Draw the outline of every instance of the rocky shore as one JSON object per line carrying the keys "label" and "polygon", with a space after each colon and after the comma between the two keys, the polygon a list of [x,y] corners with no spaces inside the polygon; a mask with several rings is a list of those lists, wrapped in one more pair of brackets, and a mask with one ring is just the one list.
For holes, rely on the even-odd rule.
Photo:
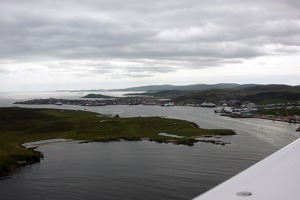
{"label": "rocky shore", "polygon": [[26,155],[20,156],[22,155],[16,155],[11,157],[11,162],[9,165],[5,166],[1,166],[0,175],[0,180],[3,179],[9,178],[12,176],[16,173],[18,168],[28,165],[37,163],[41,161],[44,157],[42,153],[38,151],[34,150],[34,148],[33,148],[30,150],[34,151],[34,155]]}

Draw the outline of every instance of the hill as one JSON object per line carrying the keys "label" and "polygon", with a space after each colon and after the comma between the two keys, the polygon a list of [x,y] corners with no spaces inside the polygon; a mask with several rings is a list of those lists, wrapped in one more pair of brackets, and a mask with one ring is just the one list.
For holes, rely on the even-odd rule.
{"label": "hill", "polygon": [[231,83],[222,83],[218,84],[210,84],[212,85],[206,84],[197,84],[181,86],[167,85],[153,85],[137,87],[133,87],[124,89],[121,89],[121,91],[143,91],[154,92],[166,90],[181,91],[202,91],[214,89],[229,89],[234,88],[240,86],[239,84]]}
{"label": "hill", "polygon": [[268,85],[256,85],[245,88],[244,89],[248,91],[266,91],[264,92],[269,91],[299,91],[300,93],[300,86],[294,86],[279,84],[270,84]]}
{"label": "hill", "polygon": [[179,86],[167,84],[161,85],[153,85],[134,87],[127,88],[121,89],[117,89],[105,90],[101,89],[87,90],[79,90],[69,91],[72,92],[91,92],[112,91],[138,91],[136,92],[144,91],[153,93],[154,92],[169,90],[170,91],[204,91],[218,89],[227,89],[238,90],[259,91],[268,91],[277,90],[275,91],[281,90],[279,91],[288,90],[300,90],[300,86],[292,86],[280,84],[270,84],[266,85],[258,84],[246,84],[226,83],[221,83],[217,84],[199,84],[183,85]]}
{"label": "hill", "polygon": [[266,92],[261,92],[256,94],[248,95],[244,96],[241,100],[254,102],[256,103],[265,104],[284,103],[289,102],[293,102],[300,101],[300,93],[295,92],[283,91],[270,91]]}
{"label": "hill", "polygon": [[115,98],[113,97],[100,94],[89,94],[83,97],[81,98]]}
{"label": "hill", "polygon": [[260,104],[283,103],[300,101],[300,86],[294,86],[274,84],[266,85],[262,85],[249,84],[245,85],[240,85],[236,87],[227,89],[215,89],[200,91],[194,91],[192,90],[183,92],[176,90],[161,91],[153,93],[144,93],[152,96],[164,98],[171,98],[175,102],[181,102],[200,103],[206,101],[217,103],[222,100],[245,101],[249,101]]}
{"label": "hill", "polygon": [[165,90],[161,91],[155,92],[137,93],[129,93],[125,95],[128,96],[149,96],[153,97],[168,98],[168,99],[170,98],[174,98],[185,95],[190,93],[190,91],[171,90]]}

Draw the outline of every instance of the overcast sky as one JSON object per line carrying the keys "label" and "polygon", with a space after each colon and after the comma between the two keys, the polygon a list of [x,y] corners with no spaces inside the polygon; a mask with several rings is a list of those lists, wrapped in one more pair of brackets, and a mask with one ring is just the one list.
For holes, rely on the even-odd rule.
{"label": "overcast sky", "polygon": [[40,90],[118,88],[154,84],[169,84],[182,85],[200,83],[277,83],[295,85],[300,85],[300,0],[156,0],[152,1],[138,0],[1,0],[0,11],[0,91]]}

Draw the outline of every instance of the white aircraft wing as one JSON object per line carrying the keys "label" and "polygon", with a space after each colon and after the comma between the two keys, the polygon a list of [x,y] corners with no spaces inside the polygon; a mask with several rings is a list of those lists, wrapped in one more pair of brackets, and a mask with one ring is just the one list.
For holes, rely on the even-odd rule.
{"label": "white aircraft wing", "polygon": [[214,188],[195,198],[192,200],[266,200],[300,200],[300,138],[294,142],[280,150],[263,160]]}

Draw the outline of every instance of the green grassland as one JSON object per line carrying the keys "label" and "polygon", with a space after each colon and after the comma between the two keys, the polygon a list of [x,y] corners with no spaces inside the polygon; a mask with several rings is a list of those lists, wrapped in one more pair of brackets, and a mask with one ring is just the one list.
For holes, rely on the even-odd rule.
{"label": "green grassland", "polygon": [[231,100],[233,99],[243,101],[250,101],[257,104],[263,104],[286,103],[290,102],[293,103],[297,103],[300,98],[300,86],[274,85],[260,85],[245,87],[239,87],[228,89],[213,89],[202,91],[193,91],[195,90],[188,91],[172,90],[160,91],[153,93],[144,93],[145,95],[149,95],[157,97],[166,98],[172,98],[172,101],[179,103],[183,101],[193,100],[201,102],[206,101],[217,103],[221,100]]}
{"label": "green grassland", "polygon": [[[128,140],[139,140],[143,138],[147,138],[151,141],[164,142],[171,142],[178,144],[192,145],[196,141],[193,137],[204,135],[231,135],[235,134],[233,131],[224,129],[210,130],[198,128],[195,124],[184,120],[169,119],[157,117],[112,118],[104,117],[99,117],[97,113],[82,111],[63,110],[53,109],[33,109],[12,107],[14,108],[0,108],[0,177],[11,173],[16,166],[26,163],[36,162],[40,160],[40,153],[30,149],[26,149],[20,145],[24,143],[48,139],[61,138],[80,140],[99,141],[116,141],[121,139]],[[177,138],[157,135],[159,133],[165,133],[183,136],[185,138]]]}
{"label": "green grassland", "polygon": [[266,109],[258,110],[257,113],[261,115],[265,115],[282,116],[289,116],[300,115],[300,109],[298,108],[288,109],[285,107],[280,108]]}
{"label": "green grassland", "polygon": [[268,91],[266,92],[261,92],[245,96],[242,100],[246,100],[254,102],[260,104],[272,104],[277,103],[298,102],[300,98],[300,92],[295,91]]}

